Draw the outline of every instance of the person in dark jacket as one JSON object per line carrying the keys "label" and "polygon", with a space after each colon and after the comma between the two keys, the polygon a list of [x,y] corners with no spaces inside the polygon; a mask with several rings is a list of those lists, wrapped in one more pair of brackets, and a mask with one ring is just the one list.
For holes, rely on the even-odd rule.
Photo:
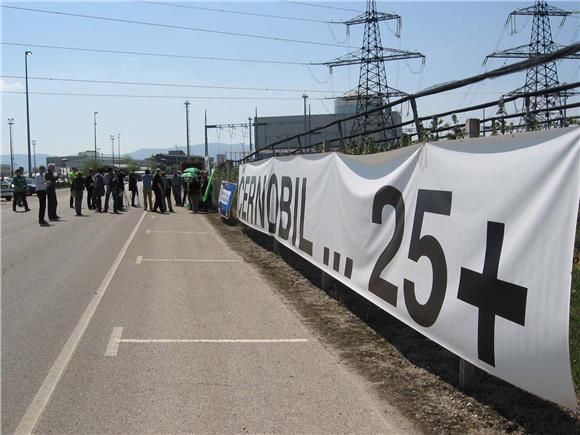
{"label": "person in dark jacket", "polygon": [[138,207],[135,203],[135,199],[138,195],[137,179],[136,174],[133,173],[129,175],[129,189],[132,193],[131,198],[131,206],[134,207]]}
{"label": "person in dark jacket", "polygon": [[102,212],[102,197],[105,193],[104,178],[102,172],[104,171],[100,170],[95,172],[93,176],[95,189],[94,190],[94,203],[93,201],[94,206],[97,210],[98,213]]}
{"label": "person in dark jacket", "polygon": [[189,184],[190,193],[189,197],[190,197],[191,208],[193,213],[199,213],[199,208],[200,194],[201,184],[198,176],[193,177],[190,186]]}
{"label": "person in dark jacket", "polygon": [[161,177],[163,181],[164,189],[164,197],[166,202],[166,206],[169,211],[169,212],[173,213],[174,212],[173,207],[171,201],[171,190],[172,192],[171,182],[166,176],[165,172],[161,172]]}
{"label": "person in dark jacket", "polygon": [[161,213],[165,213],[164,198],[164,185],[163,181],[161,177],[161,170],[157,169],[154,177],[153,178],[153,191],[155,195],[155,203],[153,207],[153,211]]}
{"label": "person in dark jacket", "polygon": [[85,187],[87,191],[87,206],[89,210],[93,210],[95,208],[94,201],[94,177],[93,179],[94,173],[95,173],[93,168],[89,168],[89,172],[85,178]]}
{"label": "person in dark jacket", "polygon": [[72,190],[74,191],[75,195],[75,202],[74,200],[75,206],[76,216],[82,216],[82,204],[83,194],[85,187],[86,182],[85,177],[83,177],[82,171],[79,170],[73,180]]}
{"label": "person in dark jacket", "polygon": [[47,168],[48,170],[45,175],[46,187],[47,194],[48,216],[50,221],[56,221],[61,218],[57,215],[57,209],[58,203],[56,193],[56,181],[57,179],[54,173],[55,167],[54,163],[50,163]]}

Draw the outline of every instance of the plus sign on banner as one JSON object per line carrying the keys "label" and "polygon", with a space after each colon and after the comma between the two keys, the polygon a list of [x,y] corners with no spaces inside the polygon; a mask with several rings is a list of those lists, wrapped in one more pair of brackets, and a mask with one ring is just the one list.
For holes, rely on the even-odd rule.
{"label": "plus sign on banner", "polygon": [[546,399],[571,408],[578,408],[570,371],[568,333],[572,259],[580,190],[580,128],[568,128],[534,133],[422,144],[394,151],[366,156],[327,154],[273,158],[240,167],[237,217],[246,225],[273,236],[277,240],[392,315],[481,369]]}

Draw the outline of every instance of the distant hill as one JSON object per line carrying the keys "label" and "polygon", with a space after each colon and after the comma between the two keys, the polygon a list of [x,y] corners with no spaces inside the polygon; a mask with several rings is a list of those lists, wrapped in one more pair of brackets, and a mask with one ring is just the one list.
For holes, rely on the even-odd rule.
{"label": "distant hill", "polygon": [[[14,168],[23,167],[27,172],[28,168],[28,158],[27,154],[14,154]],[[46,157],[51,156],[48,154],[42,154],[36,153],[36,162],[37,166],[46,165]],[[10,165],[10,154],[6,155],[1,155],[0,158],[2,164]],[[34,165],[34,160],[32,157],[32,165]]]}

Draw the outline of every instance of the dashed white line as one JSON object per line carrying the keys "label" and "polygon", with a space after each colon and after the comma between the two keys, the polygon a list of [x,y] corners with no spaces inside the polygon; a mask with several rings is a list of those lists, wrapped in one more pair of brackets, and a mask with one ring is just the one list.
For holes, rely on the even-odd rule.
{"label": "dashed white line", "polygon": [[200,231],[182,231],[162,230],[153,230],[147,229],[145,234],[156,233],[177,234],[189,234],[210,235],[216,235],[218,234],[214,232]]}
{"label": "dashed white line", "polygon": [[123,331],[123,327],[114,327],[107,347],[105,352],[105,356],[116,356],[118,351],[119,344],[120,344]]}
{"label": "dashed white line", "polygon": [[236,263],[243,262],[243,260],[237,259],[155,259],[143,258],[142,256],[138,256],[135,264],[141,264],[144,262],[195,262],[210,263],[208,262],[217,263]]}
{"label": "dashed white line", "polygon": [[301,343],[308,342],[308,339],[119,339],[118,342],[123,343],[221,343],[245,343],[249,344],[270,343]]}
{"label": "dashed white line", "polygon": [[114,275],[146,214],[143,213],[126,242],[123,246],[90,302],[51,368],[46,378],[30,404],[15,431],[16,434],[29,434],[33,432],[48,402],[68,364],[91,320]]}

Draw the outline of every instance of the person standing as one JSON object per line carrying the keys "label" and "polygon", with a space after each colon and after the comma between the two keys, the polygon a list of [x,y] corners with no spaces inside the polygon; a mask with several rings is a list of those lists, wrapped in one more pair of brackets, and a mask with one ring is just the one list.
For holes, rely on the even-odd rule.
{"label": "person standing", "polygon": [[190,184],[187,178],[185,177],[181,177],[182,179],[183,193],[181,206],[184,207],[189,197],[189,184]]}
{"label": "person standing", "polygon": [[181,189],[182,179],[181,175],[179,171],[174,171],[173,177],[171,181],[171,185],[173,194],[175,201],[175,205],[178,206],[182,206],[181,195]]}
{"label": "person standing", "polygon": [[108,212],[109,206],[109,201],[110,197],[112,194],[112,188],[111,190],[112,184],[113,172],[112,168],[107,168],[106,172],[104,176],[104,183],[106,191],[104,210],[104,212]]}
{"label": "person standing", "polygon": [[165,172],[161,172],[161,177],[163,181],[164,191],[164,197],[167,204],[167,209],[172,213],[174,212],[173,207],[171,201],[171,192],[172,188],[171,186],[171,182],[166,176]]}
{"label": "person standing", "polygon": [[153,207],[152,196],[152,181],[153,177],[148,169],[146,169],[142,179],[143,183],[144,208],[145,212],[149,209],[151,212]]}
{"label": "person standing", "polygon": [[75,206],[76,216],[82,216],[82,202],[83,194],[85,187],[85,177],[83,177],[82,173],[79,169],[73,181],[73,190],[75,193]]}
{"label": "person standing", "polygon": [[161,170],[158,168],[152,182],[153,191],[155,195],[155,203],[153,209],[153,211],[161,213],[165,213],[164,198],[163,199],[164,188],[163,181],[161,177]]}
{"label": "person standing", "polygon": [[[125,193],[124,191],[125,181],[124,183],[125,174],[120,168],[116,170],[117,180],[117,199],[118,203],[117,208],[118,211],[126,211],[124,204]],[[128,201],[127,204],[128,207]]]}
{"label": "person standing", "polygon": [[193,213],[199,213],[200,187],[200,181],[198,176],[194,176],[189,187],[190,191],[190,200],[191,206]]}
{"label": "person standing", "polygon": [[75,193],[73,187],[73,183],[75,178],[77,174],[77,169],[74,167],[72,167],[68,177],[69,181],[70,193],[70,208],[75,208],[74,201],[75,197]]}
{"label": "person standing", "polygon": [[35,178],[35,184],[37,197],[39,201],[39,224],[42,226],[49,226],[48,222],[45,220],[46,202],[46,187],[45,174],[46,168],[42,164],[38,169],[38,173]]}
{"label": "person standing", "polygon": [[135,203],[135,199],[138,195],[137,178],[135,173],[131,173],[129,176],[129,189],[131,192],[131,206],[134,207],[138,207]]}
{"label": "person standing", "polygon": [[99,213],[103,212],[102,211],[102,197],[105,193],[104,178],[101,170],[96,171],[93,177],[94,181],[94,199],[93,204]]}
{"label": "person standing", "polygon": [[23,176],[23,168],[18,168],[15,175],[12,180],[14,197],[13,198],[13,211],[16,212],[16,208],[17,204],[21,202],[25,208],[25,212],[31,211],[28,206],[26,197],[27,185],[26,179]]}
{"label": "person standing", "polygon": [[93,210],[95,208],[93,198],[94,200],[94,179],[93,177],[94,173],[94,169],[90,168],[88,173],[86,177],[85,178],[85,185],[87,192],[87,206],[89,210]]}
{"label": "person standing", "polygon": [[56,177],[54,173],[55,167],[54,163],[49,163],[45,177],[46,184],[47,200],[48,216],[50,221],[56,221],[61,218],[57,215],[57,209],[58,203],[56,193]]}

